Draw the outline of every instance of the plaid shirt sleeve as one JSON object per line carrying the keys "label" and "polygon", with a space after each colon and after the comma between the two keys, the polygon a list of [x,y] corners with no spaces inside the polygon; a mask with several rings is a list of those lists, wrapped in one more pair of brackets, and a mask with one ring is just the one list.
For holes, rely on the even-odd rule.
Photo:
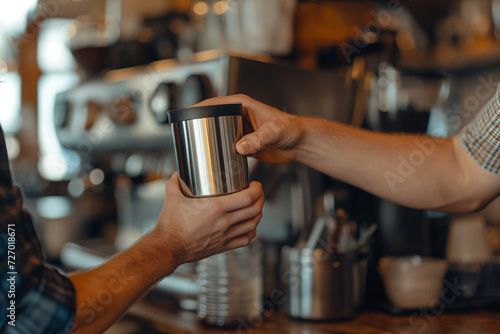
{"label": "plaid shirt sleeve", "polygon": [[485,169],[496,174],[500,174],[500,85],[495,95],[489,103],[485,106],[483,111],[478,114],[475,119],[462,130],[459,136],[462,146],[469,155],[480,165]]}
{"label": "plaid shirt sleeve", "polygon": [[0,126],[0,295],[0,332],[8,334],[51,334],[68,333],[71,327],[75,312],[75,292],[71,281],[55,269],[47,265],[44,261],[44,255],[30,215],[23,207],[22,196],[20,190],[12,182],[3,133]]}

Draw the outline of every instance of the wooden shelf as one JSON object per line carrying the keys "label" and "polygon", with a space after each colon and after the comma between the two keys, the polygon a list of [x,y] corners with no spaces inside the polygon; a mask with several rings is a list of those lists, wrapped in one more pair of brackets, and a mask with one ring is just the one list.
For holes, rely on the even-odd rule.
{"label": "wooden shelf", "polygon": [[401,67],[414,72],[421,71],[439,71],[456,73],[473,71],[475,70],[500,66],[500,43],[492,40],[484,40],[473,44],[457,46],[458,47],[445,46],[437,47],[431,54],[425,53],[405,54],[401,59]]}

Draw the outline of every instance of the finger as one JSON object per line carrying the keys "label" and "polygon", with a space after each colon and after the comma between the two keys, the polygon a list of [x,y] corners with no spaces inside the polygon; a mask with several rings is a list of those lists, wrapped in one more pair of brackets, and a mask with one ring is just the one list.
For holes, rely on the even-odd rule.
{"label": "finger", "polygon": [[266,119],[270,113],[270,109],[273,110],[278,111],[278,110],[270,106],[256,100],[255,100],[248,96],[243,94],[238,94],[234,95],[220,97],[216,97],[205,100],[194,105],[191,107],[196,107],[213,105],[224,104],[242,104],[243,110],[243,114],[244,118],[249,120],[252,118],[252,114],[257,114]]}
{"label": "finger", "polygon": [[250,206],[242,209],[233,211],[229,213],[228,220],[228,229],[235,225],[253,218],[258,216],[262,213],[262,209],[264,202],[264,196],[260,196],[259,199]]}
{"label": "finger", "polygon": [[254,239],[257,234],[255,230],[243,236],[234,239],[227,243],[223,250],[224,251],[226,251],[234,249],[248,246],[253,239]]}
{"label": "finger", "polygon": [[255,131],[243,137],[238,143],[236,147],[238,152],[241,154],[248,155],[253,154],[261,150],[267,145],[277,142],[281,134],[280,128],[276,126],[273,122],[267,121],[270,117],[268,116],[273,114],[273,110],[279,112],[278,110],[253,99],[245,95],[238,94],[224,97],[216,97],[200,102],[192,107],[196,107],[209,105],[224,104],[238,103],[242,104],[243,108],[244,117],[255,127],[256,124],[255,120],[256,114],[261,121],[256,123],[262,123],[262,126],[258,127]]}
{"label": "finger", "polygon": [[235,225],[230,228],[226,233],[226,237],[228,241],[245,235],[255,230],[257,227],[262,217],[262,213],[260,213],[260,214],[252,218]]}
{"label": "finger", "polygon": [[191,107],[207,106],[211,105],[228,104],[242,104],[244,109],[248,107],[253,99],[245,95],[239,94],[235,95],[220,97],[216,97],[205,100],[194,105]]}
{"label": "finger", "polygon": [[267,146],[273,144],[277,142],[281,134],[277,129],[277,127],[273,126],[271,122],[267,122],[253,132],[246,135],[241,138],[236,145],[237,152],[243,155],[248,155],[253,154],[261,150]]}
{"label": "finger", "polygon": [[248,188],[236,193],[222,196],[216,198],[217,202],[218,200],[224,208],[226,212],[230,212],[248,207],[255,203],[259,198],[263,196],[262,185],[258,182],[252,181]]}

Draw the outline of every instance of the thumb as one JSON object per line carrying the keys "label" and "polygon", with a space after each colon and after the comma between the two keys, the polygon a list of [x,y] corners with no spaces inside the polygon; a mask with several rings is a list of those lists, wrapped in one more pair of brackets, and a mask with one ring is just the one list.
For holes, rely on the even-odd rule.
{"label": "thumb", "polygon": [[172,176],[166,184],[165,187],[165,191],[166,195],[170,194],[174,195],[175,194],[181,194],[181,190],[180,189],[178,173],[176,172],[175,171],[172,175]]}
{"label": "thumb", "polygon": [[266,123],[259,128],[253,132],[244,136],[240,139],[236,145],[237,152],[243,155],[250,155],[255,153],[263,149],[268,145],[274,144],[277,140],[280,134],[278,131],[274,131],[270,124]]}

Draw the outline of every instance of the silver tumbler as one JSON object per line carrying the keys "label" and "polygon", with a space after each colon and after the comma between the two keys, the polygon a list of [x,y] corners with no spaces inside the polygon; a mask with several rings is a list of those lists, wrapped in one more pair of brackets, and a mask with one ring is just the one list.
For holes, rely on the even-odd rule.
{"label": "silver tumbler", "polygon": [[193,197],[224,195],[246,189],[249,183],[247,158],[237,153],[235,146],[237,142],[243,135],[243,113],[241,104],[228,104],[224,105],[205,106],[174,110],[168,112],[173,135],[174,144],[181,189],[186,196]]}

